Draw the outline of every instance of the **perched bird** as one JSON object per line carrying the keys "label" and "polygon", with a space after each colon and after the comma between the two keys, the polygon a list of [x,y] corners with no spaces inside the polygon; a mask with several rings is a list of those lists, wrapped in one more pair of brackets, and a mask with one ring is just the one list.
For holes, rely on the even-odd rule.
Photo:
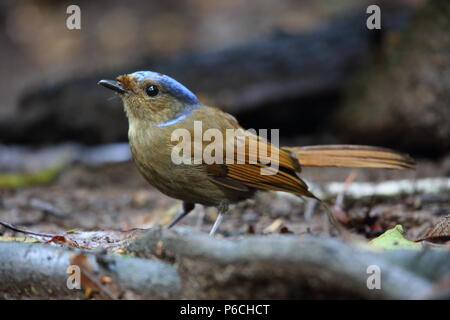
{"label": "perched bird", "polygon": [[[196,204],[218,207],[219,215],[209,234],[214,234],[230,204],[250,198],[258,190],[273,190],[289,192],[296,195],[315,198],[299,175],[302,166],[366,167],[399,169],[412,168],[414,164],[413,160],[407,156],[391,150],[377,147],[350,145],[330,145],[299,147],[278,147],[252,133],[244,143],[244,148],[233,148],[231,155],[244,161],[233,161],[225,149],[232,143],[231,138],[223,142],[223,154],[217,153],[213,156],[222,156],[223,161],[209,162],[203,159],[199,162],[177,163],[173,162],[173,152],[177,142],[173,141],[172,133],[179,129],[185,129],[195,137],[195,125],[201,123],[203,130],[215,129],[225,137],[227,129],[243,129],[233,116],[218,109],[203,105],[193,93],[184,86],[169,76],[149,71],[139,71],[133,73],[119,76],[114,80],[100,80],[99,84],[114,91],[121,97],[129,124],[129,141],[133,157],[139,171],[149,183],[166,195],[183,201],[180,211],[168,227],[172,227],[192,210]],[[266,147],[278,155],[269,165],[261,151],[256,153],[249,145],[256,142],[257,147]],[[201,141],[200,147],[204,147],[208,142]],[[264,175],[261,169],[269,170]],[[194,158],[193,152],[189,155]]]}

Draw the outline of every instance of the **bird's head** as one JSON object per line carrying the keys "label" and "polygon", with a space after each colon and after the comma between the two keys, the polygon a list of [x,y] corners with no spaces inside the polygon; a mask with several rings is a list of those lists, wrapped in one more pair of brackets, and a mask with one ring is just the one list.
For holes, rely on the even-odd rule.
{"label": "bird's head", "polygon": [[130,121],[141,120],[148,121],[157,126],[164,126],[172,124],[190,114],[200,104],[196,96],[188,89],[180,83],[168,76],[156,72],[148,71],[139,71],[132,73],[119,76],[114,80],[100,80],[99,84],[116,92],[122,99],[125,111]]}

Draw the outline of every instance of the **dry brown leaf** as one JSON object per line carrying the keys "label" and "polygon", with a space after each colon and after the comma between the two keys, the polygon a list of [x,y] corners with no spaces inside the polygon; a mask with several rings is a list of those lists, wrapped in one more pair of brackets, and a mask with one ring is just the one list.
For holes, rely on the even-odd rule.
{"label": "dry brown leaf", "polygon": [[155,251],[158,256],[162,256],[164,252],[164,245],[162,240],[159,240],[157,243],[156,249]]}
{"label": "dry brown leaf", "polygon": [[267,227],[263,230],[263,233],[271,233],[275,232],[280,229],[283,225],[283,221],[280,219],[276,219]]}
{"label": "dry brown leaf", "polygon": [[107,276],[102,276],[100,279],[101,283],[104,284],[111,284],[113,280],[112,279],[111,277]]}
{"label": "dry brown leaf", "polygon": [[85,296],[90,297],[95,292],[100,292],[99,288],[95,281],[93,281],[93,274],[92,276],[93,269],[86,255],[81,253],[80,253],[73,256],[70,260],[71,265],[75,265],[79,267],[81,272],[81,285],[85,290]]}
{"label": "dry brown leaf", "polygon": [[290,234],[294,233],[285,226],[284,226],[280,228],[279,233],[282,234]]}
{"label": "dry brown leaf", "polygon": [[87,256],[82,253],[78,253],[73,256],[70,260],[70,264],[79,266],[81,273],[80,277],[81,279],[81,285],[85,290],[85,294],[88,298],[93,296],[94,294],[99,293],[103,294],[106,297],[112,299],[117,299],[118,294],[107,288],[104,284],[112,285],[112,279],[108,276],[100,275],[96,275],[94,270]]}
{"label": "dry brown leaf", "polygon": [[448,241],[450,241],[450,215],[448,215],[440,219],[440,220],[437,224],[429,229],[428,230],[424,235],[425,236],[420,237],[417,241],[421,241],[426,240],[432,242],[444,243]]}
{"label": "dry brown leaf", "polygon": [[76,241],[74,241],[63,236],[57,235],[55,236],[54,236],[49,240],[45,242],[48,243],[52,243],[50,242],[59,243],[63,243],[68,245],[74,247],[78,248],[79,247]]}

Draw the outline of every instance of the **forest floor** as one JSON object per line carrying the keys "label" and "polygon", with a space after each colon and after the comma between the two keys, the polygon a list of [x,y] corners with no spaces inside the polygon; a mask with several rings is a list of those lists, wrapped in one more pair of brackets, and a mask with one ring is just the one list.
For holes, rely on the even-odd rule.
{"label": "forest floor", "polygon": [[[336,233],[325,213],[325,207],[314,200],[306,200],[282,192],[259,192],[254,198],[232,206],[214,238],[207,235],[217,216],[216,209],[199,206],[172,230],[157,228],[168,224],[173,218],[181,202],[162,195],[145,181],[131,162],[108,164],[95,167],[68,165],[50,184],[1,190],[0,213],[0,276],[3,280],[0,296],[6,299],[41,298],[74,299],[96,298],[119,299],[303,299],[341,298],[393,299],[438,298],[446,295],[449,259],[448,253],[450,194],[447,187],[440,192],[428,193],[418,192],[379,196],[350,197],[358,183],[365,181],[377,186],[384,181],[396,181],[393,185],[412,184],[425,178],[448,176],[450,160],[444,158],[438,163],[419,161],[416,171],[325,169],[304,169],[302,175],[314,192],[322,192],[322,198],[349,233]],[[380,265],[385,275],[382,291],[366,290],[367,265]],[[67,290],[67,265],[77,265],[82,269],[82,290]],[[377,247],[367,241],[386,233],[390,233],[388,247]],[[344,183],[350,188],[328,195],[326,185],[333,181]],[[422,237],[431,230],[445,236],[437,242],[429,236]],[[383,250],[379,248],[400,248],[400,250]],[[389,229],[400,232],[397,238]],[[421,244],[410,241],[427,239]],[[415,288],[404,291],[406,284]],[[404,245],[416,248],[408,251]]]}
{"label": "forest floor", "polygon": [[[127,230],[135,228],[150,228],[154,226],[167,224],[173,217],[181,202],[167,197],[151,187],[139,174],[133,163],[127,162],[92,168],[77,165],[67,168],[49,185],[37,186],[1,191],[0,220],[38,232],[58,233],[72,229],[91,230],[107,229],[112,230]],[[445,215],[450,214],[450,194],[401,194],[391,197],[366,197],[362,199],[352,199],[344,196],[343,200],[339,200],[339,210],[338,217],[350,231],[369,239],[379,235],[397,224],[402,224],[406,232],[405,237],[411,240],[416,239]],[[288,233],[300,234],[307,232],[320,235],[329,231],[324,208],[310,200],[305,200],[280,192],[260,192],[253,198],[231,207],[218,232],[222,236],[237,236],[249,234]],[[367,169],[356,170],[329,168],[304,168],[302,175],[307,181],[319,185],[333,181],[344,182],[350,173],[356,174],[354,181],[366,181],[379,182],[388,180],[417,179],[428,177],[448,175],[450,164],[447,158],[438,163],[423,161],[419,163],[416,171],[403,171]],[[205,232],[209,230],[217,215],[215,208],[207,208],[197,205],[195,210],[179,224],[189,225]],[[0,235],[12,236],[14,232],[0,227]],[[336,205],[336,198],[329,198],[325,201],[331,206]]]}

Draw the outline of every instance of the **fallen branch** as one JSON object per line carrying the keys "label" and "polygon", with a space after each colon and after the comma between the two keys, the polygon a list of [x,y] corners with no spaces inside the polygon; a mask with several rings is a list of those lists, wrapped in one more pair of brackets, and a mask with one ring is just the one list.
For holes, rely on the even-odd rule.
{"label": "fallen branch", "polygon": [[115,230],[82,231],[78,230],[72,230],[68,232],[58,233],[57,234],[41,233],[17,227],[9,223],[0,220],[0,225],[13,231],[23,233],[30,236],[40,242],[49,242],[56,243],[62,246],[68,246],[72,248],[77,248],[89,250],[98,249],[98,248],[112,252],[119,250],[130,241],[144,233],[146,229],[133,229],[125,231]]}
{"label": "fallen branch", "polygon": [[[30,297],[35,298],[80,298],[85,297],[85,290],[68,289],[67,282],[69,276],[66,272],[69,265],[73,265],[79,256],[85,257],[83,264],[80,268],[84,272],[89,266],[89,272],[88,276],[98,282],[102,279],[110,279],[110,284],[102,284],[105,288],[119,298],[125,298],[130,295],[134,298],[171,298],[179,295],[180,285],[180,279],[175,269],[167,263],[117,255],[108,255],[104,253],[89,253],[79,250],[70,250],[46,244],[35,244],[16,242],[0,242],[0,298],[6,299]],[[86,288],[82,279],[82,285]]]}
{"label": "fallen branch", "polygon": [[431,193],[446,192],[450,191],[450,178],[444,177],[437,177],[435,178],[427,178],[415,180],[407,180],[409,179],[388,181],[373,183],[375,182],[352,182],[352,184],[347,186],[345,183],[335,182],[329,183],[324,186],[322,191],[314,191],[316,195],[324,197],[334,197],[345,191],[346,196],[356,199],[373,196],[389,197],[407,194],[422,193],[426,194]]}
{"label": "fallen branch", "polygon": [[[410,299],[427,297],[433,285],[445,279],[450,269],[450,253],[443,250],[402,250],[375,252],[336,239],[310,236],[282,235],[251,236],[239,239],[214,239],[205,234],[196,232],[191,228],[177,228],[173,230],[155,228],[147,231],[141,238],[126,241],[121,234],[119,240],[129,243],[128,250],[141,258],[135,258],[101,252],[58,247],[56,243],[42,244],[11,242],[0,242],[0,298],[46,297],[67,298],[82,298],[95,289],[101,296],[108,298],[155,298],[222,299],[243,298],[247,299],[318,298],[351,298]],[[69,265],[79,265],[83,275],[81,282],[85,290],[69,290],[66,285],[68,277],[66,272]],[[368,276],[368,266],[379,266],[381,273],[381,290],[369,290],[367,286]],[[156,257],[168,262],[156,261]]]}
{"label": "fallen branch", "polygon": [[[204,234],[196,233],[191,229],[177,228],[170,230],[155,228],[130,244],[128,250],[141,257],[158,257],[176,264],[182,281],[182,298],[193,299],[240,299],[351,298],[411,299],[425,296],[433,283],[423,274],[428,270],[436,270],[434,263],[440,263],[439,268],[450,268],[450,256],[448,252],[396,251],[396,255],[371,252],[345,243],[335,239],[293,235],[273,236],[253,236],[240,239],[214,239]],[[368,269],[370,265],[377,265],[382,273],[382,290],[367,289]],[[425,257],[439,255],[439,259],[430,259],[434,264],[425,266],[427,270],[408,270],[409,263],[419,256]],[[424,266],[425,258],[420,260]]]}

